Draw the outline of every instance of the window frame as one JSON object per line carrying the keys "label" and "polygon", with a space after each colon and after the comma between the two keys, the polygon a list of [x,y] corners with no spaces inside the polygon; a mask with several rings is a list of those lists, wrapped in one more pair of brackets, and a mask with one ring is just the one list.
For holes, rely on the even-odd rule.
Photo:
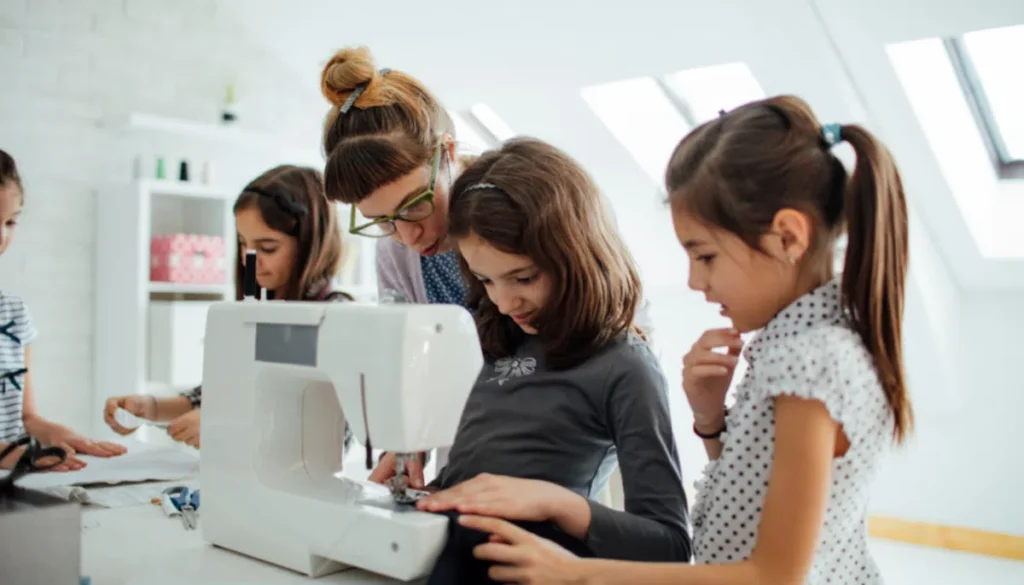
{"label": "window frame", "polygon": [[998,124],[994,117],[982,84],[967,49],[961,37],[943,39],[944,45],[970,110],[981,132],[990,160],[997,175],[1001,180],[1024,179],[1024,159],[1012,159],[1007,150]]}

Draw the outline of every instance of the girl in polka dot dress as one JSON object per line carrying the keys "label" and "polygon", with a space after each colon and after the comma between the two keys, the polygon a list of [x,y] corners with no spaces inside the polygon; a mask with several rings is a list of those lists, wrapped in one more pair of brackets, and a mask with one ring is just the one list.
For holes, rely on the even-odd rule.
{"label": "girl in polka dot dress", "polygon": [[[901,329],[908,248],[907,211],[899,174],[888,150],[866,130],[856,125],[820,125],[807,104],[795,97],[778,97],[742,106],[696,129],[679,144],[665,174],[677,237],[690,258],[689,284],[731,320],[734,328],[704,332],[683,360],[683,386],[695,416],[694,432],[703,439],[710,460],[693,509],[695,566],[579,560],[507,525],[488,519],[471,520],[475,527],[496,534],[496,541],[478,548],[477,555],[507,564],[507,580],[519,583],[682,583],[694,585],[759,584],[875,584],[883,582],[868,550],[866,520],[869,490],[884,452],[910,432],[912,417],[902,364]],[[833,248],[844,229],[849,233],[844,275],[833,278]],[[840,140],[852,146],[858,160],[851,177],[831,149]],[[741,354],[749,366],[727,408],[726,394]],[[745,349],[740,333],[756,332]]]}

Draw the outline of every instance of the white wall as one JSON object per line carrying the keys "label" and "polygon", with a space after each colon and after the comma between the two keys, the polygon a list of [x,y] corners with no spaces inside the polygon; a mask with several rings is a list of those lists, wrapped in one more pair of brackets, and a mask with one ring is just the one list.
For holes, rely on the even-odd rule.
{"label": "white wall", "polygon": [[[0,3],[0,145],[21,162],[28,191],[26,214],[17,242],[0,261],[0,287],[21,292],[32,306],[40,329],[34,372],[43,412],[73,425],[90,418],[93,271],[94,197],[109,184],[128,181],[133,143],[122,131],[97,128],[97,120],[133,110],[201,119],[215,119],[225,83],[237,80],[245,124],[291,135],[315,148],[319,122],[326,108],[317,88],[319,65],[339,46],[368,42],[382,65],[405,69],[423,77],[452,108],[485,101],[517,131],[548,139],[576,156],[591,171],[612,200],[620,226],[641,267],[658,323],[657,342],[672,389],[676,425],[688,484],[695,480],[704,461],[679,386],[680,356],[704,329],[722,324],[718,315],[685,287],[687,268],[656,186],[588,110],[578,92],[585,85],[737,60],[746,61],[768,94],[787,92],[805,96],[823,119],[864,122],[890,143],[905,174],[914,215],[906,332],[907,369],[918,411],[918,435],[888,465],[876,489],[875,512],[1024,534],[1024,511],[1013,503],[1024,486],[1024,466],[1010,464],[1024,432],[1009,424],[1022,400],[1015,351],[1024,320],[1018,300],[1022,265],[980,258],[961,221],[945,213],[955,206],[935,160],[884,55],[884,41],[1022,21],[1020,2],[984,0],[971,4],[946,2],[942,8],[917,0],[849,3],[838,0],[724,0],[714,3],[636,0],[627,11],[609,4],[532,0],[502,4],[451,0],[430,19],[422,2],[396,0],[382,19],[379,5],[317,0],[290,3],[253,0],[6,0]],[[986,282],[1017,292],[986,293]]]}
{"label": "white wall", "polygon": [[939,401],[934,400],[935,385],[920,383],[937,362],[915,358],[913,348],[908,346],[908,368],[911,379],[919,378],[913,389],[918,409],[917,429],[910,443],[890,460],[876,487],[873,508],[877,513],[922,521],[973,527],[1018,535],[1024,533],[1024,508],[1018,503],[1024,490],[1024,470],[1020,450],[1024,437],[1019,421],[1024,404],[1024,387],[1020,375],[1021,345],[1019,332],[1024,328],[1024,308],[1019,293],[970,293],[964,295],[960,307],[961,330],[955,359],[960,369],[959,383],[954,394]]}
{"label": "white wall", "polygon": [[[0,260],[0,288],[21,293],[33,313],[40,335],[33,348],[33,375],[40,408],[45,415],[88,431],[91,420],[94,273],[95,197],[104,189],[129,183],[137,140],[115,125],[131,111],[216,121],[227,83],[237,83],[242,118],[248,127],[295,133],[316,148],[318,125],[323,109],[315,87],[298,85],[292,73],[223,14],[214,0],[159,1],[147,0],[4,0],[0,5],[0,147],[13,155],[20,165],[26,190],[25,212],[13,245]],[[253,175],[269,162],[249,153],[249,166],[234,167],[236,173]],[[192,153],[171,148],[168,156]]]}

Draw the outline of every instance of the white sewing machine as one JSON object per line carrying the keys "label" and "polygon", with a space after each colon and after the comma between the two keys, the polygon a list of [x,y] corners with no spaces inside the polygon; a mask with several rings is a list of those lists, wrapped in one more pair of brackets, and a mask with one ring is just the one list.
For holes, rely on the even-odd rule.
{"label": "white sewing machine", "polygon": [[209,310],[205,342],[202,418],[200,529],[208,542],[315,577],[355,567],[407,582],[428,575],[446,540],[448,519],[400,504],[388,488],[340,477],[345,419],[362,445],[405,454],[451,445],[466,400],[484,362],[471,314],[460,307],[442,305],[269,302],[218,303]]}

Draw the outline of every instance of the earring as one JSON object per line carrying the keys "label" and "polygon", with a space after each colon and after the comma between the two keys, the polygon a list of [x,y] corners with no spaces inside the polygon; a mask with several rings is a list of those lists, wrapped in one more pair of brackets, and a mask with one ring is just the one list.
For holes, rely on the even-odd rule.
{"label": "earring", "polygon": [[790,265],[794,265],[796,264],[796,260],[792,254],[790,254],[786,257],[788,257],[788,261]]}

